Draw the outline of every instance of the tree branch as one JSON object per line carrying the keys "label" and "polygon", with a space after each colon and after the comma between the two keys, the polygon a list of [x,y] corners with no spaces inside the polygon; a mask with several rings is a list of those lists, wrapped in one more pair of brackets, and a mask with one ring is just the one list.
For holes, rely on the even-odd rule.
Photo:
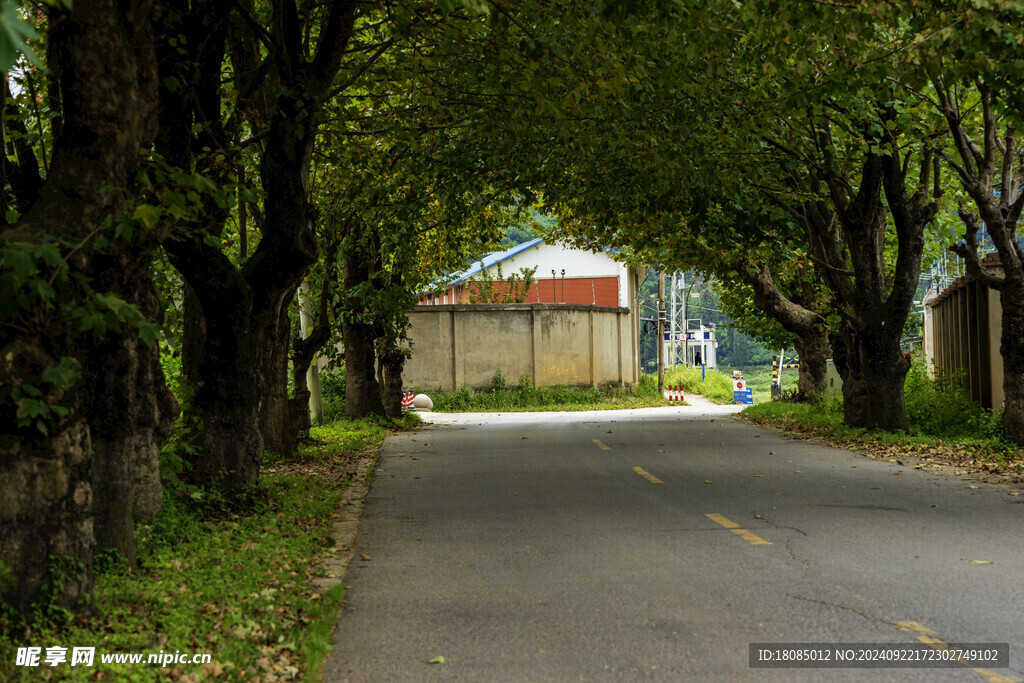
{"label": "tree branch", "polygon": [[968,273],[978,281],[986,286],[997,290],[1001,289],[1006,279],[1005,274],[982,265],[978,255],[977,233],[980,227],[979,215],[964,210],[960,207],[958,214],[965,226],[964,243],[954,245],[949,249],[963,259]]}

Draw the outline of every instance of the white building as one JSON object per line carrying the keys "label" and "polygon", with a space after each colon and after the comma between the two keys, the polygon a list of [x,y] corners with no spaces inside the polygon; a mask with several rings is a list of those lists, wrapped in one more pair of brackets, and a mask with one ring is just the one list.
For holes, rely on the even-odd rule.
{"label": "white building", "polygon": [[714,324],[704,325],[701,319],[688,319],[686,323],[687,330],[676,332],[674,340],[671,331],[666,330],[663,340],[665,347],[665,352],[664,356],[670,364],[704,365],[709,368],[717,368],[717,351],[716,328]]}

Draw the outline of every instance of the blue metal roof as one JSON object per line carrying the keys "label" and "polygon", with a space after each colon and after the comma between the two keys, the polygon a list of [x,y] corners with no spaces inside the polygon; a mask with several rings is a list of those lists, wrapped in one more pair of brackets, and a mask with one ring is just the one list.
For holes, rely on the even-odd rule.
{"label": "blue metal roof", "polygon": [[448,283],[449,286],[460,283],[481,272],[492,267],[496,264],[544,243],[543,238],[537,238],[514,246],[504,251],[489,254],[479,261],[475,262],[467,269],[452,276]]}

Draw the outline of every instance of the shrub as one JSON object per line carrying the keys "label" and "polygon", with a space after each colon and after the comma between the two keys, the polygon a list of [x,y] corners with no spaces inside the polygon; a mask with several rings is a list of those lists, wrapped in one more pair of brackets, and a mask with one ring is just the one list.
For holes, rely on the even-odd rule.
{"label": "shrub", "polygon": [[1001,432],[1001,411],[992,411],[981,408],[972,398],[965,387],[965,377],[963,371],[940,373],[933,379],[928,377],[925,358],[915,354],[903,388],[908,420],[912,432],[948,438],[971,436],[986,438],[997,438]]}
{"label": "shrub", "polygon": [[346,390],[346,374],[344,369],[329,367],[324,369],[319,373],[324,414],[324,422],[329,423],[344,417]]}
{"label": "shrub", "polygon": [[658,395],[657,384],[657,374],[642,374],[636,388],[636,393],[638,396],[653,397]]}
{"label": "shrub", "polygon": [[339,401],[344,402],[346,393],[346,374],[344,369],[340,369],[328,367],[320,371],[319,375],[320,379],[321,391],[324,401]]}

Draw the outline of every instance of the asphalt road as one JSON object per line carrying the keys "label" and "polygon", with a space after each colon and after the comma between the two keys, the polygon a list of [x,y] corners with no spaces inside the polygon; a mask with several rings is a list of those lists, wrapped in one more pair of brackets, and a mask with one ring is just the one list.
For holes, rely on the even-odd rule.
{"label": "asphalt road", "polygon": [[[1024,681],[1024,495],[906,468],[815,443],[788,439],[711,408],[694,407],[612,412],[433,416],[428,428],[388,439],[367,500],[346,582],[350,588],[325,673],[326,681],[731,681]],[[934,642],[1010,643],[1010,668],[952,666],[944,669],[751,669],[748,658],[750,643],[916,643],[921,639]]]}

